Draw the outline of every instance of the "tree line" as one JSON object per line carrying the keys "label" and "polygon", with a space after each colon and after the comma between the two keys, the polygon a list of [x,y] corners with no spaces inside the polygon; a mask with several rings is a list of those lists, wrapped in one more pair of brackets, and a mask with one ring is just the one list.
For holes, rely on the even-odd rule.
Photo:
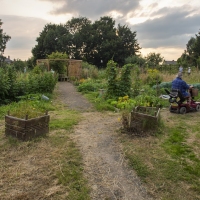
{"label": "tree line", "polygon": [[62,52],[68,54],[70,58],[75,59],[80,59],[87,62],[97,66],[102,67],[106,66],[107,62],[112,59],[120,65],[124,65],[125,59],[129,56],[136,55],[139,51],[141,49],[136,38],[136,32],[131,30],[128,26],[119,24],[116,26],[114,21],[111,17],[105,16],[93,22],[85,17],[73,18],[65,24],[56,25],[51,23],[46,25],[36,40],[38,44],[32,49],[32,53],[35,59],[41,59],[45,58],[53,52]]}
{"label": "tree line", "polygon": [[[93,22],[85,17],[72,18],[64,24],[51,24],[53,23],[46,24],[36,39],[37,44],[32,49],[32,57],[27,60],[26,64],[30,69],[35,65],[37,59],[44,59],[53,53],[56,52],[67,54],[69,58],[76,59],[80,59],[100,68],[105,68],[109,60],[112,60],[120,66],[130,63],[136,64],[139,66],[157,67],[164,59],[160,53],[149,53],[146,57],[142,57],[140,53],[141,48],[136,38],[136,31],[132,31],[127,25],[116,24],[114,20],[111,17],[105,16]],[[195,66],[200,65],[200,32],[194,36],[196,37],[191,37],[186,45],[186,49],[179,59],[177,59],[178,64],[185,66]],[[0,20],[0,55],[1,63],[5,58],[3,55],[7,43],[11,38],[10,36],[3,32],[1,18]],[[17,68],[23,69],[24,67],[17,66]],[[18,60],[18,65],[20,65],[20,60]]]}

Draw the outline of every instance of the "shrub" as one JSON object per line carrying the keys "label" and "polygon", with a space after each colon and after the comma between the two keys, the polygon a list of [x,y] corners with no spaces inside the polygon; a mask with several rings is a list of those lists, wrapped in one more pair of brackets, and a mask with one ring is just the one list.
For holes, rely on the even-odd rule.
{"label": "shrub", "polygon": [[148,75],[145,82],[151,86],[153,86],[153,85],[161,83],[162,79],[163,78],[159,75],[159,71],[156,69],[148,69],[147,71]]}
{"label": "shrub", "polygon": [[[66,73],[67,69],[67,62],[64,60],[65,61],[61,60],[53,60],[50,62],[50,66],[56,73],[61,74],[62,74]],[[62,53],[57,51],[58,52],[53,52],[52,54],[48,55],[48,59],[68,59],[68,55],[66,53]]]}
{"label": "shrub", "polygon": [[102,82],[100,83],[97,81],[95,81],[91,79],[87,80],[88,79],[81,79],[81,84],[80,82],[77,88],[79,92],[85,93],[98,91],[100,89],[108,87],[105,85],[107,84]]}
{"label": "shrub", "polygon": [[107,67],[108,85],[106,96],[108,98],[117,98],[121,96],[125,96],[127,95],[129,96],[131,92],[131,74],[130,76],[132,64],[128,64],[123,66],[121,72],[121,76],[118,76],[118,73],[117,64],[113,61],[112,60],[108,62]]}
{"label": "shrub", "polygon": [[83,70],[82,71],[82,78],[86,78],[84,79],[90,78],[94,79],[98,78],[98,69],[97,67],[86,62],[83,62],[82,65]]}

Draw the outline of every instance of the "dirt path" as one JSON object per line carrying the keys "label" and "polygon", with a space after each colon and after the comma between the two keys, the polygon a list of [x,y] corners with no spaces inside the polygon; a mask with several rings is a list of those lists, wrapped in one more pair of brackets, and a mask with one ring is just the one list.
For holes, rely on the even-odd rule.
{"label": "dirt path", "polygon": [[124,156],[121,150],[120,144],[117,140],[117,131],[121,125],[119,121],[120,114],[108,112],[104,113],[96,112],[92,106],[81,94],[77,92],[74,86],[68,82],[62,82],[58,84],[58,90],[62,101],[71,109],[75,109],[81,111],[83,119],[75,128],[75,132],[74,139],[78,145],[83,156],[84,168],[85,175],[87,178],[92,189],[91,194],[91,198],[94,200],[137,200],[150,199],[147,195],[145,190],[134,171],[129,169],[125,160],[124,161]]}

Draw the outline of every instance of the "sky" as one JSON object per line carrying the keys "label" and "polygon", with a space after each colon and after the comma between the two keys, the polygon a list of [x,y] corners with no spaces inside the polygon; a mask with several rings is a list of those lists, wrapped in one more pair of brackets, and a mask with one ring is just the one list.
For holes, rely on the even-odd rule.
{"label": "sky", "polygon": [[116,24],[127,25],[132,31],[136,31],[136,38],[141,48],[140,52],[143,57],[147,56],[150,53],[160,53],[163,58],[168,61],[177,60],[182,54],[186,48],[186,43],[200,31],[200,0],[0,0],[0,18],[3,23],[2,28],[4,33],[12,37],[8,43],[4,55],[6,57],[10,56],[11,60],[15,59],[26,60],[32,56],[31,49],[37,44],[36,39],[43,30],[45,25],[49,23],[58,24],[64,24],[73,18],[71,17],[85,17],[89,19],[93,22],[100,19],[100,17],[109,16],[115,20]]}

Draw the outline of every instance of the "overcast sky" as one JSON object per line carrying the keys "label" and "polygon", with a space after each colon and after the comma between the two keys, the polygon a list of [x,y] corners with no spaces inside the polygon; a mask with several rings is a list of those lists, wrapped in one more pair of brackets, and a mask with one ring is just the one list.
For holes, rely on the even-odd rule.
{"label": "overcast sky", "polygon": [[36,39],[47,23],[64,24],[73,17],[85,17],[93,21],[99,19],[104,16],[111,16],[116,22],[116,24],[127,25],[133,31],[138,32],[136,37],[140,46],[143,57],[152,52],[159,53],[163,56],[165,60],[177,60],[186,49],[186,45],[190,38],[195,36],[200,30],[200,0],[0,0],[0,18],[3,23],[2,28],[3,32],[11,36],[11,40],[7,43],[7,47],[3,56],[9,56],[13,59],[17,59],[26,60],[32,56],[31,50],[36,44]]}

